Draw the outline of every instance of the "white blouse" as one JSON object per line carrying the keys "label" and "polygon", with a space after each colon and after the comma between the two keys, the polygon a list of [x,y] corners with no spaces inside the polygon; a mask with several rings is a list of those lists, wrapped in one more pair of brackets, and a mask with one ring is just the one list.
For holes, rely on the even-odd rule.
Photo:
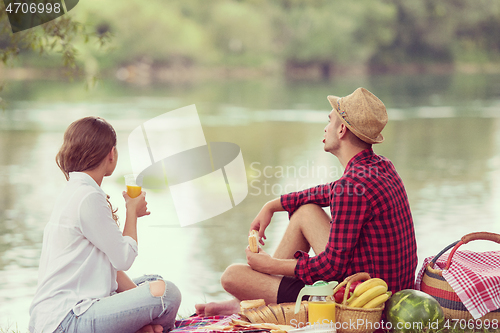
{"label": "white blouse", "polygon": [[107,203],[105,193],[90,176],[82,172],[72,172],[65,188],[57,200],[49,221],[44,230],[42,250],[39,267],[38,286],[30,308],[30,318],[29,331],[35,333],[52,333],[71,309],[77,315],[81,315],[99,298],[108,296],[117,289],[116,275],[117,271],[124,271],[130,268],[137,255],[137,242],[129,236],[123,236],[119,228],[113,219],[111,211]]}

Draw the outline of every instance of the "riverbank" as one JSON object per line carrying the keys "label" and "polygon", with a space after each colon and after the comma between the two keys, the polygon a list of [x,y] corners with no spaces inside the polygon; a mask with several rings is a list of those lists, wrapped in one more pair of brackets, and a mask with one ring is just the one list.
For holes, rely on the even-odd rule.
{"label": "riverbank", "polygon": [[[372,75],[389,74],[414,75],[421,74],[449,74],[453,73],[472,74],[495,74],[500,73],[500,63],[486,63],[482,64],[466,63],[431,63],[427,64],[423,63],[396,64],[389,67],[379,68],[369,68],[364,65],[357,65],[326,67],[317,63],[289,63],[282,66],[256,67],[205,67],[186,64],[182,65],[157,65],[146,60],[142,60],[115,68],[102,69],[97,75],[100,79],[113,79],[127,83],[142,85],[148,85],[158,83],[182,83],[205,82],[213,80],[229,80],[252,79],[281,76],[291,81],[326,81],[340,77],[360,77]],[[5,81],[62,80],[78,80],[86,77],[84,69],[70,71],[60,68],[7,67],[0,64],[0,77]]]}

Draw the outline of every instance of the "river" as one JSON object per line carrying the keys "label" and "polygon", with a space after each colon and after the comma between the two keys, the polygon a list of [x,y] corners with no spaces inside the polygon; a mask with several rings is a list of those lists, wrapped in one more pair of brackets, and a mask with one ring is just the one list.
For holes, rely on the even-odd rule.
{"label": "river", "polygon": [[[28,308],[35,290],[43,229],[49,218],[54,200],[66,181],[54,162],[65,128],[74,120],[89,115],[101,115],[114,126],[118,137],[119,162],[114,174],[104,180],[102,187],[122,217],[125,210],[121,192],[124,188],[123,175],[132,172],[127,139],[132,130],[150,119],[181,107],[195,103],[206,140],[210,142],[222,141],[237,144],[241,149],[248,181],[248,195],[239,205],[217,216],[187,227],[180,227],[169,189],[148,191],[147,198],[151,215],[139,220],[139,255],[129,272],[129,276],[156,273],[176,283],[184,296],[178,313],[184,317],[192,314],[196,303],[227,299],[218,279],[230,263],[244,263],[249,225],[264,203],[282,194],[337,179],[343,170],[335,157],[323,151],[323,132],[330,109],[326,96],[332,94],[343,96],[362,86],[374,92],[387,106],[390,121],[384,130],[385,142],[374,146],[374,151],[392,160],[405,184],[410,202],[417,236],[419,263],[467,233],[478,231],[500,232],[500,75],[473,74],[438,75],[344,77],[325,82],[289,82],[274,78],[264,78],[259,80],[221,81],[176,85],[135,86],[111,81],[101,81],[95,89],[85,90],[83,84],[53,81],[9,82],[3,97],[9,103],[0,115],[0,329],[17,327],[21,333],[27,331]],[[287,214],[281,213],[275,216],[268,230],[265,251],[272,253],[287,224]],[[482,251],[500,247],[485,240],[466,245],[467,249]]]}

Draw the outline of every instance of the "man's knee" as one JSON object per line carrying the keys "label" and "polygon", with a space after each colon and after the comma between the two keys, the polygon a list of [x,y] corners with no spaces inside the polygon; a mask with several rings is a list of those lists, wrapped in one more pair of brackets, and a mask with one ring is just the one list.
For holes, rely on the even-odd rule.
{"label": "man's knee", "polygon": [[248,266],[241,264],[233,264],[229,266],[228,266],[221,277],[221,284],[224,289],[225,290],[230,293],[235,287],[241,279],[241,272]]}
{"label": "man's knee", "polygon": [[304,221],[309,221],[312,219],[319,219],[317,218],[329,220],[329,218],[327,213],[319,206],[315,204],[306,204],[301,206],[295,211],[290,220],[290,222],[294,222],[295,221],[299,222]]}
{"label": "man's knee", "polygon": [[296,211],[294,214],[294,215],[298,213],[301,214],[321,213],[324,212],[322,208],[322,207],[319,206],[315,204],[304,204],[306,205],[301,205]]}

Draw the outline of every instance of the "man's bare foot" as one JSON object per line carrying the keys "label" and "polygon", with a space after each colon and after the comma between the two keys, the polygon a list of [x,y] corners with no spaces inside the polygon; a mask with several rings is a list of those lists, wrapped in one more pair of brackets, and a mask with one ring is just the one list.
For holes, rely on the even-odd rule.
{"label": "man's bare foot", "polygon": [[197,315],[204,317],[218,315],[229,315],[234,314],[239,312],[240,308],[240,301],[235,298],[231,300],[216,302],[212,302],[204,304],[196,304],[195,307]]}

